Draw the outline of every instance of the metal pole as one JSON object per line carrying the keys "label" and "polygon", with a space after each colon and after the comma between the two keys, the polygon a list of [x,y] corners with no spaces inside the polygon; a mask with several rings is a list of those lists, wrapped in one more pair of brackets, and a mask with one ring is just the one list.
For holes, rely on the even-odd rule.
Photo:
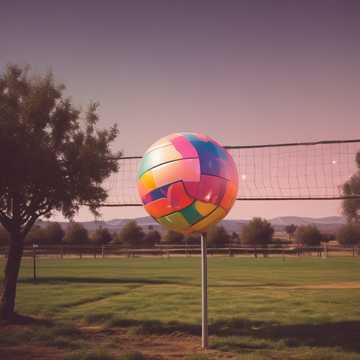
{"label": "metal pole", "polygon": [[207,237],[205,232],[201,236],[201,241],[202,273],[202,348],[207,350],[208,346],[208,297],[207,290],[208,286],[207,281],[208,281],[207,274]]}

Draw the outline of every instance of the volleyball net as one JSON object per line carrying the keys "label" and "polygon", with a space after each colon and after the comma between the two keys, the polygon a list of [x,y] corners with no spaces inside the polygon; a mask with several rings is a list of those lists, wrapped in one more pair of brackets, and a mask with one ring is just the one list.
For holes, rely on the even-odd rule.
{"label": "volleyball net", "polygon": [[[327,141],[262,145],[240,146],[225,146],[233,157],[238,170],[239,180],[239,186],[237,200],[329,200],[349,198],[360,198],[360,194],[344,195],[343,186],[355,173],[360,171],[355,164],[356,155],[360,150],[360,139],[355,140]],[[119,171],[105,181],[104,186],[108,193],[108,197],[102,206],[142,206],[136,186],[137,178],[137,170],[142,156],[119,157]]]}

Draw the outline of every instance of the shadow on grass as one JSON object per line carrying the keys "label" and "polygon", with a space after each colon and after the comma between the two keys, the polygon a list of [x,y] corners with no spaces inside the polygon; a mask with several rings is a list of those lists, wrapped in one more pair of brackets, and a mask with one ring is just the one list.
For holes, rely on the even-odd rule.
{"label": "shadow on grass", "polygon": [[1,324],[22,325],[47,326],[51,326],[53,325],[53,321],[49,319],[45,319],[33,317],[25,315],[14,313],[13,317],[10,319],[6,321],[5,320],[0,323]]}
{"label": "shadow on grass", "polygon": [[[314,324],[305,324],[283,325],[272,322],[253,321],[240,319],[227,320],[217,321],[209,325],[209,334],[221,337],[234,337],[239,336],[250,337],[259,340],[282,341],[289,347],[311,346],[318,347],[340,347],[345,350],[360,352],[360,321],[347,321],[330,323]],[[179,332],[197,336],[201,335],[201,327],[197,325],[174,321],[170,322],[153,321],[149,320],[144,321],[127,319],[118,319],[114,318],[109,320],[106,324],[110,327],[129,327],[132,334],[157,334],[161,335]],[[239,343],[234,342],[233,351],[238,351]],[[245,348],[253,347],[257,348],[259,345],[243,344]],[[264,344],[259,347],[268,347],[268,345]],[[227,344],[231,349],[231,343]]]}
{"label": "shadow on grass", "polygon": [[19,283],[46,284],[80,283],[101,284],[152,284],[159,285],[163,284],[178,285],[189,285],[183,281],[186,279],[180,277],[166,278],[151,279],[143,278],[126,278],[122,277],[116,278],[86,277],[66,276],[55,276],[53,277],[47,277],[39,278],[34,282],[33,278],[26,277],[18,280]]}
{"label": "shadow on grass", "polygon": [[219,336],[249,336],[254,338],[270,340],[283,341],[290,347],[304,346],[331,347],[340,347],[346,350],[360,352],[360,321],[352,321],[332,322],[317,324],[305,324],[283,325],[277,323],[271,322],[252,321],[239,319],[215,322],[210,327],[210,333]]}

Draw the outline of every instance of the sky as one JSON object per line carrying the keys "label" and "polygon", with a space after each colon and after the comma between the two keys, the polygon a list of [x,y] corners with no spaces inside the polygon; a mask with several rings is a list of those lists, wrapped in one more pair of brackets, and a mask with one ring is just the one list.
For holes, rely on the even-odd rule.
{"label": "sky", "polygon": [[[90,100],[100,101],[100,125],[107,127],[117,122],[120,133],[113,150],[122,150],[125,156],[140,155],[157,139],[174,132],[185,131],[206,133],[226,145],[240,145],[354,138],[360,133],[359,115],[360,111],[360,1],[342,0],[248,0],[160,0],[86,1],[0,0],[0,71],[7,63],[30,64],[35,72],[53,71],[56,79],[67,86],[66,92],[78,106],[85,108]],[[320,217],[340,214],[340,201],[279,202],[238,202],[229,215],[230,218],[249,218],[256,215],[270,218],[278,216],[291,215]],[[103,218],[144,216],[145,212],[140,208],[103,209]],[[92,219],[87,210],[83,209],[78,216],[79,220]]]}

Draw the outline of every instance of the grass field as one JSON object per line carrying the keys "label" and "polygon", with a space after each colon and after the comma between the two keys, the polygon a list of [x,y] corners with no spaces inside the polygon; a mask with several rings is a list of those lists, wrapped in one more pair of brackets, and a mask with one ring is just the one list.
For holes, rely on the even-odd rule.
{"label": "grass field", "polygon": [[311,359],[360,359],[360,259],[351,257],[322,259],[306,257],[286,259],[276,258],[251,258],[209,257],[209,294],[210,350],[201,356],[189,355],[200,352],[201,295],[200,284],[200,259],[196,257],[187,258],[75,259],[71,260],[39,259],[38,282],[33,284],[31,261],[27,259],[23,261],[17,296],[17,312],[39,319],[27,325],[4,327],[0,333],[0,358],[16,349],[19,358],[26,359],[45,358],[48,353],[54,359],[113,359],[142,359],[140,352],[148,359]]}

